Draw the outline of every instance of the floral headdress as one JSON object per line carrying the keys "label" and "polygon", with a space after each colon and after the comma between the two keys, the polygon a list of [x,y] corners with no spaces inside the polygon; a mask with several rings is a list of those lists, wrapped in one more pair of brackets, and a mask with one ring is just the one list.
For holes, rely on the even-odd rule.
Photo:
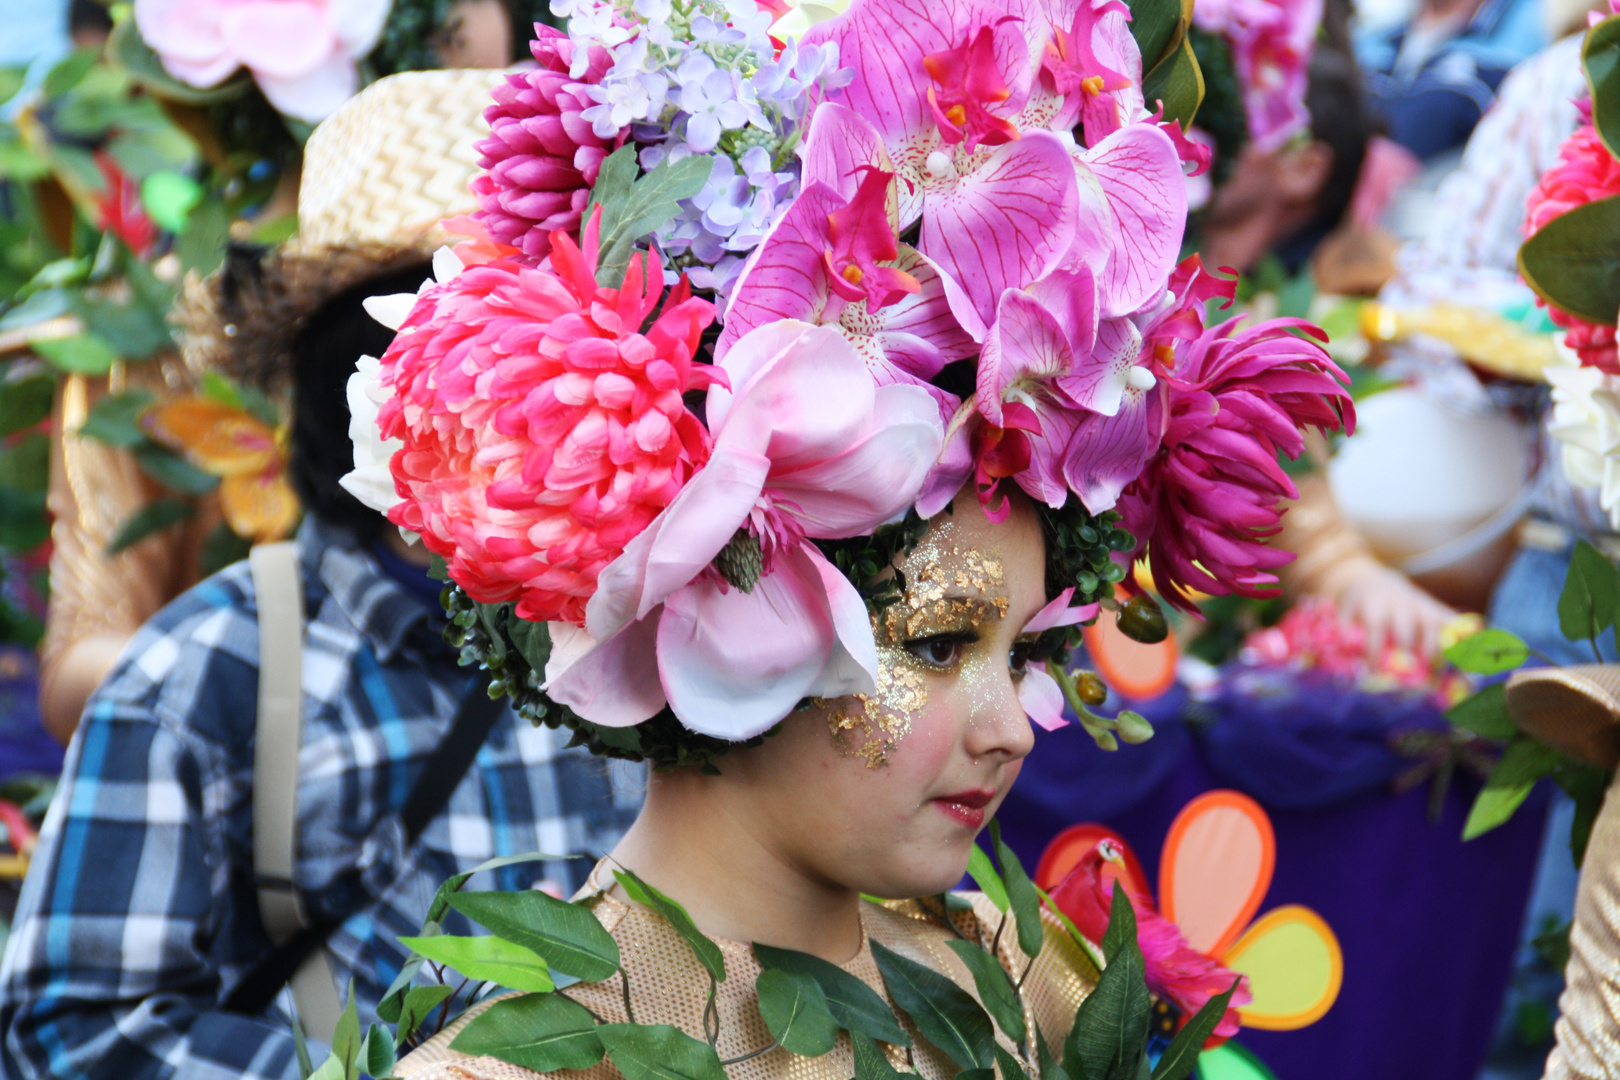
{"label": "floral headdress", "polygon": [[[1287,557],[1264,546],[1293,487],[1276,458],[1302,450],[1301,428],[1349,426],[1352,407],[1315,328],[1292,321],[1204,328],[1205,303],[1232,288],[1179,253],[1186,218],[1183,127],[1198,99],[1167,88],[1149,105],[1142,88],[1198,86],[1180,5],[1099,0],[858,0],[794,38],[787,28],[827,9],[770,7],[752,0],[557,0],[568,33],[537,27],[536,67],[497,88],[477,191],[486,235],[443,253],[421,294],[372,302],[399,336],[381,360],[366,359],[350,388],[358,469],[344,482],[446,561],[454,637],[531,719],[571,726],[598,751],[673,765],[702,763],[731,744],[760,738],[804,701],[874,691],[874,616],[899,595],[888,568],[965,487],[998,519],[1014,484],[1038,505],[1048,534],[1050,604],[1028,627],[1058,646],[1113,599],[1133,557],[1149,555],[1161,594],[1190,609],[1188,590],[1253,593]],[[1044,672],[1025,682],[1026,707],[1047,727],[1063,723],[1057,686]]]}

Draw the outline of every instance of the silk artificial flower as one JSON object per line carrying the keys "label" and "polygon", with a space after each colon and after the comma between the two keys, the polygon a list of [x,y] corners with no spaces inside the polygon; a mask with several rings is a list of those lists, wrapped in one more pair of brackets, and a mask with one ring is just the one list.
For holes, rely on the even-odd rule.
{"label": "silk artificial flower", "polygon": [[1199,335],[1154,392],[1164,416],[1163,445],[1118,500],[1123,526],[1139,539],[1133,557],[1148,555],[1157,592],[1172,604],[1192,614],[1198,610],[1185,590],[1260,596],[1277,581],[1273,571],[1294,557],[1265,543],[1280,528],[1281,502],[1297,498],[1297,488],[1278,462],[1279,453],[1297,459],[1304,449],[1303,429],[1354,431],[1354,408],[1346,388],[1348,379],[1317,342],[1327,336],[1301,319],[1272,319],[1244,330],[1234,318]]}
{"label": "silk artificial flower", "polygon": [[[1592,122],[1590,99],[1577,103],[1583,121],[1560,147],[1558,164],[1544,174],[1528,198],[1524,233],[1529,238],[1554,218],[1589,202],[1620,194],[1620,166],[1599,137]],[[1537,300],[1547,308],[1550,320],[1566,331],[1566,343],[1578,353],[1582,363],[1613,375],[1620,375],[1620,350],[1616,350],[1616,325],[1592,323]]]}
{"label": "silk artificial flower", "polygon": [[1552,388],[1553,411],[1547,432],[1561,444],[1561,464],[1572,485],[1597,491],[1602,509],[1607,513],[1612,527],[1620,531],[1620,377],[1577,362],[1568,349],[1559,350],[1559,362],[1548,366],[1542,373]]}
{"label": "silk artificial flower", "polygon": [[447,559],[450,575],[473,599],[487,603],[514,602],[521,619],[582,622],[599,573],[668,505],[708,455],[707,435],[681,397],[722,377],[714,367],[692,360],[714,309],[679,285],[665,299],[658,257],[645,252],[633,256],[621,289],[596,284],[599,212],[584,229],[582,248],[561,232],[552,235],[549,270],[508,259],[462,268],[449,252],[440,253],[441,281],[424,289],[380,363],[382,386],[389,392],[376,420],[380,435],[404,441],[389,463],[400,499],[387,511],[391,521],[420,535],[428,549]]}
{"label": "silk artificial flower", "polygon": [[390,0],[134,0],[135,26],[170,74],[189,85],[202,88],[217,86],[240,67],[246,67],[272,106],[285,115],[310,123],[319,123],[356,91],[359,85],[358,62],[371,52],[379,39],[390,8]]}
{"label": "silk artificial flower", "polygon": [[[1019,700],[1030,720],[1045,730],[1054,731],[1069,723],[1064,714],[1065,701],[1060,686],[1043,665],[1032,665],[1027,669],[1018,689]],[[1021,635],[1038,634],[1057,627],[1075,625],[1095,617],[1100,605],[1094,603],[1080,607],[1069,606],[1075,588],[1070,587],[1041,609],[1021,630]]]}
{"label": "silk artificial flower", "polygon": [[[668,705],[686,728],[736,742],[767,731],[804,699],[874,691],[878,654],[867,610],[857,590],[809,541],[866,534],[907,510],[939,450],[942,435],[937,405],[914,385],[879,386],[851,344],[834,329],[780,320],[737,340],[721,363],[731,385],[711,387],[706,410],[714,443],[708,460],[671,503],[599,576],[583,630],[555,623],[545,693],[593,723],[623,727],[643,722]],[[713,563],[731,544],[755,551],[759,577],[746,587],[728,582]]]}
{"label": "silk artificial flower", "polygon": [[1193,8],[1194,24],[1204,32],[1224,37],[1229,43],[1241,90],[1249,134],[1262,152],[1273,152],[1309,128],[1310,116],[1305,104],[1308,69],[1323,11],[1322,0],[1204,0]]}

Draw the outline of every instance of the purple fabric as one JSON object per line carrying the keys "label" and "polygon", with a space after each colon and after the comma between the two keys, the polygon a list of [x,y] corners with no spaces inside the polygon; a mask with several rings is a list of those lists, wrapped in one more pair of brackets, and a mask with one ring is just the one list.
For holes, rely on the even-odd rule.
{"label": "purple fabric", "polygon": [[54,776],[60,773],[64,751],[44,730],[38,708],[37,660],[32,650],[16,645],[0,644],[0,783],[15,775],[34,773]]}
{"label": "purple fabric", "polygon": [[1139,706],[1157,725],[1153,741],[1112,754],[1099,751],[1077,724],[1040,736],[999,816],[1004,837],[1032,870],[1049,839],[1068,825],[1095,820],[1120,831],[1156,881],[1159,851],[1174,815],[1204,790],[1230,787],[1252,794],[1271,813],[1277,836],[1276,871],[1261,913],[1284,903],[1301,903],[1319,912],[1338,935],[1345,955],[1345,976],[1338,1003],[1319,1023],[1296,1032],[1244,1031],[1238,1039],[1285,1080],[1474,1080],[1485,1057],[1511,970],[1547,803],[1539,791],[1504,828],[1465,844],[1459,836],[1478,783],[1462,777],[1454,783],[1437,824],[1426,820],[1427,786],[1393,797],[1386,782],[1408,764],[1385,749],[1388,732],[1413,724],[1429,727],[1438,716],[1425,706],[1372,709],[1364,696],[1342,691],[1339,703],[1325,703],[1311,686],[1304,694],[1312,709],[1265,695],[1218,699],[1203,734],[1176,718],[1173,702]]}

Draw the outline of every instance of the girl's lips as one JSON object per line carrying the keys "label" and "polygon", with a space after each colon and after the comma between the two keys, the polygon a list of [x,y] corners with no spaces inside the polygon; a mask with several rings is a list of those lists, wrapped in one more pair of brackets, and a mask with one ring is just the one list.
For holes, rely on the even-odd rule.
{"label": "girl's lips", "polygon": [[931,801],[947,816],[968,827],[976,830],[983,825],[985,818],[985,808],[996,796],[995,789],[973,789],[935,798]]}

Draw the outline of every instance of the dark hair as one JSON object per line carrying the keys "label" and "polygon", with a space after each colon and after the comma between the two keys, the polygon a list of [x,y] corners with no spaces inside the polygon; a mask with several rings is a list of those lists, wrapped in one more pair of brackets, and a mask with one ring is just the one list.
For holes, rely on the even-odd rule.
{"label": "dark hair", "polygon": [[1349,206],[1357,184],[1369,141],[1378,131],[1377,121],[1366,102],[1359,68],[1349,54],[1319,44],[1309,65],[1306,103],[1311,118],[1310,125],[1312,138],[1326,144],[1333,153],[1332,168],[1318,197],[1317,215],[1302,232],[1329,232],[1339,224]]}
{"label": "dark hair", "polygon": [[311,315],[292,343],[292,414],[289,477],[306,510],[327,522],[349,528],[362,542],[371,540],[383,524],[383,517],[357,500],[339,485],[339,479],[353,469],[353,455],[348,430],[347,382],[362,354],[380,358],[391,342],[395,333],[372,318],[362,306],[366,297],[415,291],[431,272],[425,262],[372,277],[330,298]]}

